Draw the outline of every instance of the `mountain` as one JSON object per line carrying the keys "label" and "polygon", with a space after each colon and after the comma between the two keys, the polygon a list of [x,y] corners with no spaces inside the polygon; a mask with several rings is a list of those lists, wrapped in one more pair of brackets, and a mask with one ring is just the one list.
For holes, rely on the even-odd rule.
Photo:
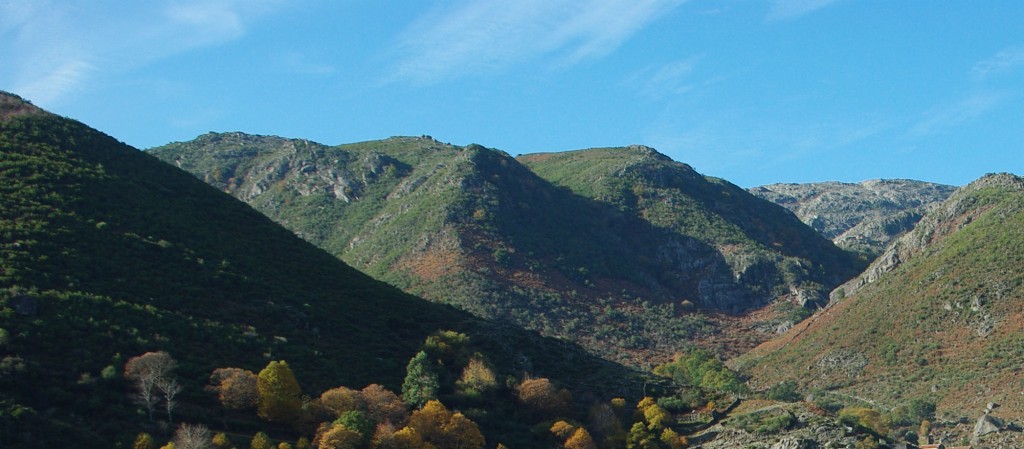
{"label": "mountain", "polygon": [[946,199],[955,191],[957,187],[912,180],[870,180],[857,183],[826,182],[799,184],[774,184],[748,189],[752,194],[780,205],[792,211],[803,221],[842,248],[861,253],[872,259],[881,253],[893,240],[910,230],[930,207]]}
{"label": "mountain", "polygon": [[[130,387],[120,374],[126,360],[147,351],[168,351],[178,362],[182,390],[177,414],[181,419],[249,430],[251,421],[224,420],[202,388],[214,368],[231,366],[257,371],[271,360],[287,360],[306,394],[316,397],[321,391],[344,384],[357,389],[374,382],[398,392],[408,364],[428,336],[442,329],[464,333],[493,365],[503,383],[524,376],[549,377],[582,399],[615,395],[637,397],[646,378],[633,371],[586,354],[580,347],[413,297],[365,275],[301,239],[243,203],[148,155],[75,121],[47,113],[13,95],[0,93],[0,282],[0,446],[127,447],[146,421],[129,398]],[[530,440],[530,430],[515,410],[495,410],[479,418],[486,434]]]}
{"label": "mountain", "polygon": [[[764,339],[764,333],[731,323],[729,314],[759,309],[786,295],[801,303],[824,304],[828,290],[860,271],[861,265],[781,208],[720,180],[710,180],[644,146],[568,153],[574,156],[536,155],[513,158],[503,152],[477,145],[455,146],[426,137],[401,137],[330,147],[305,140],[231,133],[210,133],[189,142],[174,143],[148,151],[244,201],[306,239],[360,269],[405,290],[486,317],[514,323],[577,342],[610,359],[647,366],[697,341],[734,352]],[[761,328],[774,330],[780,314],[773,307]],[[787,303],[776,307],[788,314],[799,313]],[[551,178],[575,170],[578,178]]]}
{"label": "mountain", "polygon": [[956,424],[994,407],[1001,418],[1015,420],[1024,419],[1024,403],[1021,398],[1020,371],[1024,361],[1024,273],[1020,268],[1024,262],[1024,178],[1008,174],[988,175],[960,189],[948,199],[925,214],[913,231],[896,240],[865,274],[834,294],[835,303],[777,338],[740,357],[733,365],[750,375],[755,385],[767,386],[783,380],[797,380],[806,391],[820,391],[867,400],[886,410],[918,400],[937,404],[940,418]]}

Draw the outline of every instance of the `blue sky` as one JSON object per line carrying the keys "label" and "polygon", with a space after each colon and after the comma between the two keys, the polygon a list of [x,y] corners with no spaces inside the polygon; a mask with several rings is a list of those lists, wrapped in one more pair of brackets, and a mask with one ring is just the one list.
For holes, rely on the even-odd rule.
{"label": "blue sky", "polygon": [[516,154],[645,143],[701,172],[747,187],[770,183],[906,178],[961,185],[990,172],[1024,172],[1024,1],[869,0],[708,0],[322,1],[210,0],[84,1],[0,0],[0,89],[14,92],[49,110],[82,121],[141,149],[192,138],[208,131],[234,131],[306,138],[330,145],[422,133],[453,144],[477,143]]}

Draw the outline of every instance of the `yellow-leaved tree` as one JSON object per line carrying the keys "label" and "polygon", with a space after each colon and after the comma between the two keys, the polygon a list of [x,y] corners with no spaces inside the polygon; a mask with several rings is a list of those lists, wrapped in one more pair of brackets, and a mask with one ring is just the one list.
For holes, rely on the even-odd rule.
{"label": "yellow-leaved tree", "polygon": [[285,361],[271,361],[259,374],[257,380],[257,389],[259,397],[258,406],[258,413],[260,417],[269,421],[286,424],[294,423],[300,415],[302,405],[301,390],[293,373]]}

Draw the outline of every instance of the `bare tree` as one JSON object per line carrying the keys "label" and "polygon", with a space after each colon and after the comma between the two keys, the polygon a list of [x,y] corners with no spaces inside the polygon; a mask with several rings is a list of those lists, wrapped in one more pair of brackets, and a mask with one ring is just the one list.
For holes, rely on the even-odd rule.
{"label": "bare tree", "polygon": [[160,351],[158,352],[148,352],[128,360],[125,364],[124,377],[134,383],[136,390],[133,398],[135,402],[145,407],[151,421],[153,417],[153,412],[160,401],[161,397],[167,401],[167,409],[169,420],[174,404],[173,398],[182,389],[171,376],[171,372],[177,367],[177,362],[166,352]]}
{"label": "bare tree", "polygon": [[172,422],[172,410],[176,407],[177,403],[174,399],[177,394],[181,392],[182,388],[180,384],[173,377],[162,377],[156,381],[156,387],[162,395],[164,400],[165,408],[168,418],[168,422]]}
{"label": "bare tree", "polygon": [[177,429],[173,440],[175,449],[210,449],[212,445],[212,433],[206,425],[182,423]]}

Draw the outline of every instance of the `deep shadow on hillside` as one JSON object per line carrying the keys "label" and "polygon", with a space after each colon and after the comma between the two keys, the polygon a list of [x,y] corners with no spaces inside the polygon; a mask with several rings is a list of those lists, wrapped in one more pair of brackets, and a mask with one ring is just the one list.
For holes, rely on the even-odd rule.
{"label": "deep shadow on hillside", "polygon": [[187,174],[77,122],[47,114],[10,95],[0,94],[0,293],[0,326],[5,332],[0,354],[17,368],[0,378],[0,442],[31,440],[41,444],[58,438],[64,444],[99,447],[134,433],[135,415],[123,384],[97,380],[108,366],[118,371],[126,358],[151,350],[166,350],[178,359],[186,391],[180,413],[186,418],[208,420],[210,400],[201,387],[213,367],[235,366],[258,371],[269,360],[287,359],[307,393],[315,395],[327,387],[379,383],[398,391],[407,363],[427,335],[442,328],[466,332],[502,372],[551,377],[581,395],[638,395],[641,383],[634,371],[588,356],[581,348],[500,323],[484,321],[450,307],[421,300],[368,277],[270,221],[265,216]]}

